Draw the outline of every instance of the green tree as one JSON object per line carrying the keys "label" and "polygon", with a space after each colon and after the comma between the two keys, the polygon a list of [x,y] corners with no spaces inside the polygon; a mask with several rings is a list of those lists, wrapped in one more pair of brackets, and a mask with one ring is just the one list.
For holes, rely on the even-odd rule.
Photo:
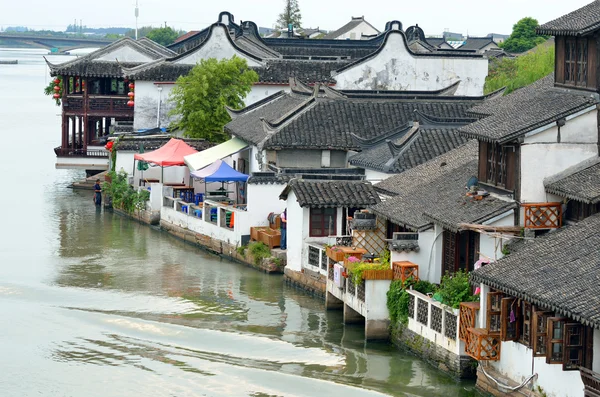
{"label": "green tree", "polygon": [[554,69],[555,51],[553,45],[542,44],[531,51],[514,59],[504,58],[498,61],[492,61],[490,64],[489,73],[486,79],[484,90],[486,94],[506,86],[505,95],[517,89],[530,84],[550,74]]}
{"label": "green tree", "polygon": [[277,27],[281,29],[287,29],[289,24],[292,24],[294,28],[301,28],[301,22],[302,16],[299,7],[298,0],[284,0],[284,8],[283,12],[279,14],[276,24]]}
{"label": "green tree", "polygon": [[536,35],[536,29],[539,23],[535,18],[527,17],[518,21],[513,27],[513,31],[507,40],[499,45],[506,51],[514,53],[518,53],[526,51],[545,41],[548,37]]}
{"label": "green tree", "polygon": [[166,46],[171,44],[178,38],[178,33],[170,27],[166,27],[162,28],[152,29],[145,37],[159,44]]}
{"label": "green tree", "polygon": [[250,91],[254,83],[258,81],[258,74],[249,68],[245,59],[235,57],[218,61],[214,58],[202,60],[191,70],[189,74],[178,78],[170,96],[170,101],[174,103],[174,108],[170,111],[170,116],[176,116],[177,120],[171,127],[183,129],[186,136],[194,138],[202,138],[214,142],[221,142],[228,138],[222,128],[231,120],[226,110],[226,106],[236,109],[240,109],[245,105],[243,100]]}

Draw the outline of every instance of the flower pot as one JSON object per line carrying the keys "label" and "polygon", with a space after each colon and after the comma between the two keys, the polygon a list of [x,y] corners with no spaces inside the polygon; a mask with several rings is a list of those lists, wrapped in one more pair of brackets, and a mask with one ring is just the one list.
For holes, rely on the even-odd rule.
{"label": "flower pot", "polygon": [[335,246],[333,247],[328,247],[326,248],[326,252],[327,256],[335,262],[339,262],[344,260],[344,252],[340,250],[336,247]]}

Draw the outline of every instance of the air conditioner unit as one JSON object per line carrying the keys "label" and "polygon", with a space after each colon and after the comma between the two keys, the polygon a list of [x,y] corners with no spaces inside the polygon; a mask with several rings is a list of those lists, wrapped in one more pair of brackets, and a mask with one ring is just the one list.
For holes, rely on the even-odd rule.
{"label": "air conditioner unit", "polygon": [[387,240],[389,244],[389,249],[395,251],[399,252],[408,251],[413,251],[418,252],[420,248],[418,242],[419,233],[413,232],[393,232],[392,239]]}

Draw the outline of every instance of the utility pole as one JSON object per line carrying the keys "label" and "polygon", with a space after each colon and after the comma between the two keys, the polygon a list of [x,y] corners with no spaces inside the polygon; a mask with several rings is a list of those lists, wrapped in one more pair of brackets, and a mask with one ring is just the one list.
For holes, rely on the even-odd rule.
{"label": "utility pole", "polygon": [[135,27],[135,38],[137,41],[138,37],[138,21],[139,13],[138,0],[136,0],[135,13],[135,20],[136,18]]}

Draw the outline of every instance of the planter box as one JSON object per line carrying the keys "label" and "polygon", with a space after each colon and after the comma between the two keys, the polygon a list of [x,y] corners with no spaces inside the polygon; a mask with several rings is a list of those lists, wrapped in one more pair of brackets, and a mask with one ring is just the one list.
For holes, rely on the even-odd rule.
{"label": "planter box", "polygon": [[327,256],[335,262],[340,262],[344,260],[345,253],[341,250],[335,250],[335,252],[332,248],[334,247],[328,247],[327,246],[326,251]]}
{"label": "planter box", "polygon": [[260,241],[259,232],[264,230],[268,230],[270,228],[266,226],[261,226],[259,227],[251,227],[250,230],[251,240],[256,241]]}
{"label": "planter box", "polygon": [[386,270],[367,270],[363,271],[362,276],[363,280],[393,280],[394,276],[393,270],[392,269],[388,269]]}
{"label": "planter box", "polygon": [[[345,254],[345,256],[343,260],[344,264],[344,267],[348,268],[362,261],[362,253],[355,252],[350,254]],[[358,262],[351,262],[347,259],[351,256],[353,256],[359,260]]]}
{"label": "planter box", "polygon": [[375,218],[369,219],[364,219],[356,218],[351,221],[351,226],[353,230],[373,230],[377,228],[377,223]]}
{"label": "planter box", "polygon": [[279,247],[281,240],[281,235],[279,230],[273,230],[275,229],[266,228],[268,229],[259,231],[259,241],[263,242],[266,245],[271,249],[275,247]]}

